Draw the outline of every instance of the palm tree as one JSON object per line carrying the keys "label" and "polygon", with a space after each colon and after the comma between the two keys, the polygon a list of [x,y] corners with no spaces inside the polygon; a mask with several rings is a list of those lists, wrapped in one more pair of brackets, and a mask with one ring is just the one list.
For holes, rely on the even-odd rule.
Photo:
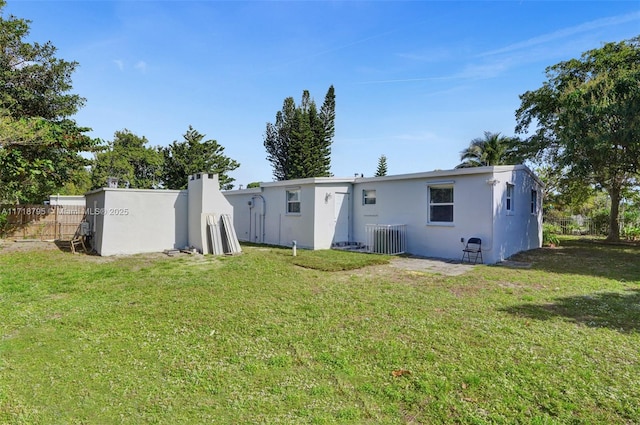
{"label": "palm tree", "polygon": [[498,133],[492,133],[485,130],[483,138],[477,138],[472,140],[469,146],[465,150],[461,151],[461,163],[455,168],[465,168],[483,166],[506,165],[513,162],[514,147],[519,139],[502,136]]}

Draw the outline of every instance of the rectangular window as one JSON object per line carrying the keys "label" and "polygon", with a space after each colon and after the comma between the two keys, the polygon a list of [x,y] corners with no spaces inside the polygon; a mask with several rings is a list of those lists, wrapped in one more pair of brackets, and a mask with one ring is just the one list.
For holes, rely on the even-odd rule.
{"label": "rectangular window", "polygon": [[429,186],[429,222],[438,222],[453,223],[453,210],[454,202],[453,187],[437,187]]}
{"label": "rectangular window", "polygon": [[531,214],[537,214],[537,206],[538,202],[537,197],[537,190],[533,190],[532,188],[531,193]]}
{"label": "rectangular window", "polygon": [[376,190],[364,190],[362,191],[363,195],[363,205],[371,205],[376,204]]}
{"label": "rectangular window", "polygon": [[510,183],[507,183],[506,190],[506,209],[507,213],[513,213],[514,209],[514,185]]}
{"label": "rectangular window", "polygon": [[287,206],[287,210],[286,210],[288,214],[298,214],[301,212],[300,197],[300,189],[293,189],[291,190],[287,190],[286,192]]}

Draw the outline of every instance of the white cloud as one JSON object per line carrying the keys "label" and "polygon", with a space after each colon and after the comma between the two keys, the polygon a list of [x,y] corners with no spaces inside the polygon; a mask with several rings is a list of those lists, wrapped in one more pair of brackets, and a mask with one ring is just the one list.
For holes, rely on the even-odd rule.
{"label": "white cloud", "polygon": [[121,72],[122,71],[124,70],[124,63],[123,61],[119,59],[118,59],[113,60],[113,61]]}
{"label": "white cloud", "polygon": [[528,48],[542,44],[548,43],[577,34],[586,33],[601,28],[613,26],[636,20],[640,20],[640,12],[634,12],[629,14],[599,19],[575,26],[562,29],[535,37],[494,50],[482,53],[480,57],[500,54]]}
{"label": "white cloud", "polygon": [[145,73],[148,67],[146,62],[140,60],[135,64],[134,68],[138,70],[143,73]]}

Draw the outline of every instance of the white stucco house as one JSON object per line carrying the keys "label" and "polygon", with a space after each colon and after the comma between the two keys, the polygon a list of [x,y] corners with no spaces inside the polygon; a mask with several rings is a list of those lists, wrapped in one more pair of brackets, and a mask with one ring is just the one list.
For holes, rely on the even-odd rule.
{"label": "white stucco house", "polygon": [[211,241],[207,224],[207,216],[212,215],[219,217],[223,214],[233,215],[233,207],[221,193],[217,174],[198,173],[190,176],[187,190],[150,190],[106,187],[86,193],[86,220],[89,228],[90,244],[97,253],[103,256],[152,252],[161,252],[167,249],[181,249],[189,247],[205,253],[211,252]]}
{"label": "white stucco house", "polygon": [[312,249],[325,249],[341,245],[361,246],[370,251],[379,252],[378,248],[391,242],[395,251],[430,257],[460,259],[465,242],[472,237],[481,237],[484,262],[489,264],[501,261],[518,252],[540,247],[542,242],[542,183],[529,168],[523,165],[467,168],[368,178],[314,178],[263,183],[257,188],[221,192],[233,207],[234,227],[240,241],[289,246],[296,241],[298,247]]}

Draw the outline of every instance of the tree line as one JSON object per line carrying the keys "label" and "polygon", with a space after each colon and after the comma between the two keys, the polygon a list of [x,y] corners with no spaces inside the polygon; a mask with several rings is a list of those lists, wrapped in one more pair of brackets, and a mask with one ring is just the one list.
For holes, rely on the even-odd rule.
{"label": "tree line", "polygon": [[[223,146],[189,126],[182,138],[164,147],[151,147],[147,139],[126,129],[116,132],[112,141],[106,142],[88,136],[90,128],[78,125],[72,118],[85,103],[85,99],[72,92],[71,76],[79,63],[56,58],[56,48],[50,43],[26,43],[30,21],[1,14],[6,2],[0,0],[0,202],[40,202],[52,193],[81,193],[88,189],[104,186],[108,177],[115,177],[127,187],[181,189],[186,187],[188,175],[197,172],[219,173],[221,189],[233,188],[234,179],[228,175],[241,164],[225,155]],[[547,79],[540,88],[528,91],[520,96],[521,105],[515,113],[517,136],[509,137],[485,131],[484,138],[474,139],[461,153],[461,167],[525,163],[533,166],[546,183],[548,196],[567,195],[579,200],[581,192],[605,190],[611,202],[609,239],[618,240],[620,201],[637,188],[640,165],[640,36],[630,40],[609,43],[586,52],[579,58],[561,62],[546,69]],[[306,89],[298,105],[291,97],[286,98],[273,123],[267,122],[263,143],[276,180],[330,176],[331,147],[335,133],[335,89],[330,85],[320,109]],[[381,155],[375,176],[387,175],[387,158]]]}
{"label": "tree line", "polygon": [[610,203],[608,240],[619,240],[619,222],[621,201],[626,198],[637,197],[640,173],[640,36],[627,41],[606,43],[601,47],[584,52],[580,58],[561,62],[546,69],[547,79],[539,89],[527,91],[520,96],[521,104],[516,113],[516,133],[525,137],[506,137],[496,133],[486,132],[484,138],[474,139],[461,154],[462,163],[458,167],[523,163],[532,163],[547,185],[546,194],[558,201],[576,205],[601,191],[607,192]]}
{"label": "tree line", "polygon": [[[30,27],[30,21],[12,16],[2,16],[0,18],[0,202],[21,203],[40,203],[53,193],[83,193],[90,189],[104,186],[108,177],[115,177],[126,186],[134,188],[155,188],[182,189],[186,187],[188,175],[203,171],[219,173],[221,188],[232,188],[234,179],[227,174],[239,166],[238,162],[224,155],[224,148],[214,140],[207,139],[190,126],[182,139],[164,147],[150,147],[145,137],[138,136],[128,130],[116,131],[113,141],[106,142],[87,136],[90,128],[79,126],[72,118],[85,103],[85,99],[70,92],[72,88],[71,76],[79,63],[56,58],[56,47],[49,42],[43,44],[26,42]],[[7,3],[1,0],[0,12]]]}

